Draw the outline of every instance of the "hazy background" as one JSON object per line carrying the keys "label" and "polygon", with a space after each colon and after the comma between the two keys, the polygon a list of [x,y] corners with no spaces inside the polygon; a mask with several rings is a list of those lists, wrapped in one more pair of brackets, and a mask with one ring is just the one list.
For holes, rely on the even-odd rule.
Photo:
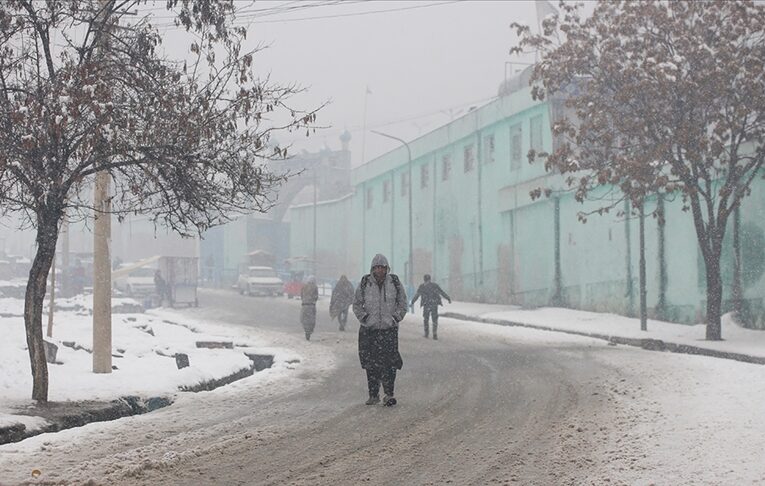
{"label": "hazy background", "polygon": [[[533,57],[527,59],[511,58],[508,53],[515,40],[510,24],[515,21],[536,25],[536,9],[533,1],[313,1],[308,2],[280,1],[236,2],[242,24],[249,26],[248,41],[251,48],[261,43],[269,46],[255,57],[256,70],[261,74],[270,73],[272,80],[282,83],[297,82],[309,90],[295,99],[298,108],[312,108],[326,101],[331,103],[319,113],[318,123],[329,127],[308,138],[302,133],[289,140],[284,133],[277,136],[281,145],[292,141],[296,150],[318,151],[326,144],[339,149],[338,135],[346,128],[352,135],[351,148],[353,165],[361,164],[365,97],[367,102],[366,126],[409,140],[445,124],[471,107],[483,104],[493,97],[504,77],[507,61],[533,61]],[[164,1],[154,5],[155,21],[168,35],[164,47],[176,57],[181,56],[182,43],[175,44]],[[367,132],[364,153],[367,161],[395,147],[395,142]],[[524,65],[507,66],[508,74]]]}
{"label": "hazy background", "polygon": [[[509,25],[516,21],[535,26],[537,22],[535,1],[358,1],[354,0],[266,1],[238,0],[236,4],[239,25],[248,26],[248,47],[267,46],[255,56],[255,72],[280,84],[298,83],[307,90],[293,99],[294,107],[308,110],[329,102],[320,112],[317,123],[327,127],[306,138],[304,132],[293,134],[279,133],[276,137],[281,145],[292,144],[291,154],[304,150],[317,151],[327,145],[337,151],[340,147],[339,136],[346,128],[351,134],[352,165],[357,166],[396,147],[396,142],[368,132],[374,128],[409,141],[440,126],[495,97],[504,76],[526,65],[506,65],[510,61],[531,62],[533,58],[510,57],[508,51],[517,39]],[[166,1],[162,0],[142,6],[137,17],[125,16],[125,23],[149,13],[164,37],[162,48],[170,58],[181,59],[189,56],[189,37],[173,25],[173,15],[166,10]],[[34,249],[34,233],[17,231],[18,215],[0,219],[0,249],[29,256]],[[363,135],[365,100],[367,133]]]}

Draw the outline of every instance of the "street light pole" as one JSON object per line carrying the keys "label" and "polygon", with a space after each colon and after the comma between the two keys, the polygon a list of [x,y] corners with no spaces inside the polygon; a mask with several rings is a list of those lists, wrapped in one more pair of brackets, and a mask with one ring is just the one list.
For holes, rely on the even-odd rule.
{"label": "street light pole", "polygon": [[414,288],[414,272],[413,249],[412,209],[412,164],[411,151],[408,143],[402,139],[385,133],[373,130],[370,130],[371,132],[397,141],[403,144],[407,151],[408,159],[407,163],[408,167],[408,215],[409,237],[408,273],[408,281],[410,288]]}

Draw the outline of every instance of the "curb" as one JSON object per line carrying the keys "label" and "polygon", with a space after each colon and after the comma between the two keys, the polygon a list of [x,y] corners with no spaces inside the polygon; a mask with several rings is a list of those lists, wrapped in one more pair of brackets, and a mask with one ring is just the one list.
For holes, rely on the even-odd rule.
{"label": "curb", "polygon": [[[38,429],[27,430],[25,425],[20,423],[14,424],[0,428],[0,445],[9,443],[18,442],[27,438],[45,433],[56,432],[63,430],[82,426],[91,423],[115,420],[120,418],[147,413],[173,404],[171,399],[164,397],[152,397],[145,400],[137,396],[126,396],[109,402],[91,402],[80,410],[58,414],[51,417],[43,417],[51,423]],[[46,408],[49,410],[59,404],[50,404],[40,408]],[[24,415],[37,416],[33,413],[26,413]]]}
{"label": "curb", "polygon": [[[80,410],[73,413],[65,413],[49,418],[44,417],[44,414],[25,413],[31,416],[42,416],[51,423],[38,429],[32,430],[27,430],[24,424],[18,423],[0,427],[0,445],[21,441],[27,438],[46,433],[59,431],[82,426],[90,423],[115,420],[121,418],[148,413],[172,405],[173,399],[164,397],[153,397],[146,399],[136,396],[125,396],[113,401],[100,403],[90,402]],[[274,356],[251,353],[245,353],[252,362],[251,366],[224,377],[203,382],[193,386],[180,387],[180,391],[189,392],[209,391],[252,375],[257,371],[269,368],[273,365]],[[48,404],[54,406],[60,404]]]}
{"label": "curb", "polygon": [[480,317],[451,312],[444,312],[439,316],[460,320],[514,327],[522,327],[546,331],[570,334],[599,339],[615,344],[627,345],[653,351],[662,351],[685,354],[698,355],[738,361],[747,363],[765,365],[765,357],[754,356],[738,353],[714,350],[697,346],[667,342],[653,338],[630,338],[603,334],[561,329],[548,326],[529,324],[506,320]]}

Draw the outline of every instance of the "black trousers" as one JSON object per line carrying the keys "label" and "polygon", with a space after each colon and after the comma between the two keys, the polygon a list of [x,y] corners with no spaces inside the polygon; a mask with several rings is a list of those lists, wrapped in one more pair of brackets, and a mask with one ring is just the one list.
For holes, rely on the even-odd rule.
{"label": "black trousers", "polygon": [[438,306],[423,306],[423,313],[424,333],[426,337],[429,333],[429,318],[432,319],[433,327],[433,335],[437,334],[438,318],[439,317],[438,310]]}
{"label": "black trousers", "polygon": [[379,396],[379,392],[380,384],[382,383],[383,390],[386,395],[390,396],[394,396],[394,387],[397,368],[374,368],[366,370],[367,376],[369,395],[372,396]]}

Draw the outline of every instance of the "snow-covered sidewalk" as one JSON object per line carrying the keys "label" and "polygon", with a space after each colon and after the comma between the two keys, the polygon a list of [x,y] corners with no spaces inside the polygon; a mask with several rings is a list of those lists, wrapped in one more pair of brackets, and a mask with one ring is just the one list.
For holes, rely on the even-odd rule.
{"label": "snow-covered sidewalk", "polygon": [[[153,309],[146,312],[116,313],[121,308],[141,308],[131,299],[113,299],[112,333],[113,337],[113,373],[96,375],[92,371],[92,335],[91,296],[80,296],[74,299],[59,299],[54,316],[53,337],[45,339],[57,345],[56,363],[49,363],[49,401],[54,402],[110,402],[124,397],[159,398],[172,402],[180,390],[210,387],[216,382],[253,373],[254,363],[250,356],[261,354],[274,356],[274,362],[282,364],[299,361],[300,357],[289,350],[268,348],[237,327],[194,320],[171,309]],[[25,425],[25,435],[49,427],[49,421],[34,414],[30,398],[32,385],[23,319],[23,301],[15,298],[0,298],[0,377],[0,428],[21,424]],[[197,342],[230,343],[231,348],[199,348]],[[188,355],[189,366],[179,369],[175,357],[177,353]],[[47,327],[47,318],[44,314],[43,327]]]}
{"label": "snow-covered sidewalk", "polygon": [[538,329],[564,332],[602,338],[621,344],[633,344],[650,349],[669,350],[731,358],[765,365],[765,331],[753,330],[742,328],[733,320],[730,314],[723,315],[722,330],[723,341],[709,341],[705,339],[705,326],[678,324],[648,319],[646,331],[641,331],[639,319],[613,314],[592,312],[561,308],[543,308],[527,310],[513,306],[456,302],[441,309],[441,313],[446,317],[488,323],[531,327]]}

